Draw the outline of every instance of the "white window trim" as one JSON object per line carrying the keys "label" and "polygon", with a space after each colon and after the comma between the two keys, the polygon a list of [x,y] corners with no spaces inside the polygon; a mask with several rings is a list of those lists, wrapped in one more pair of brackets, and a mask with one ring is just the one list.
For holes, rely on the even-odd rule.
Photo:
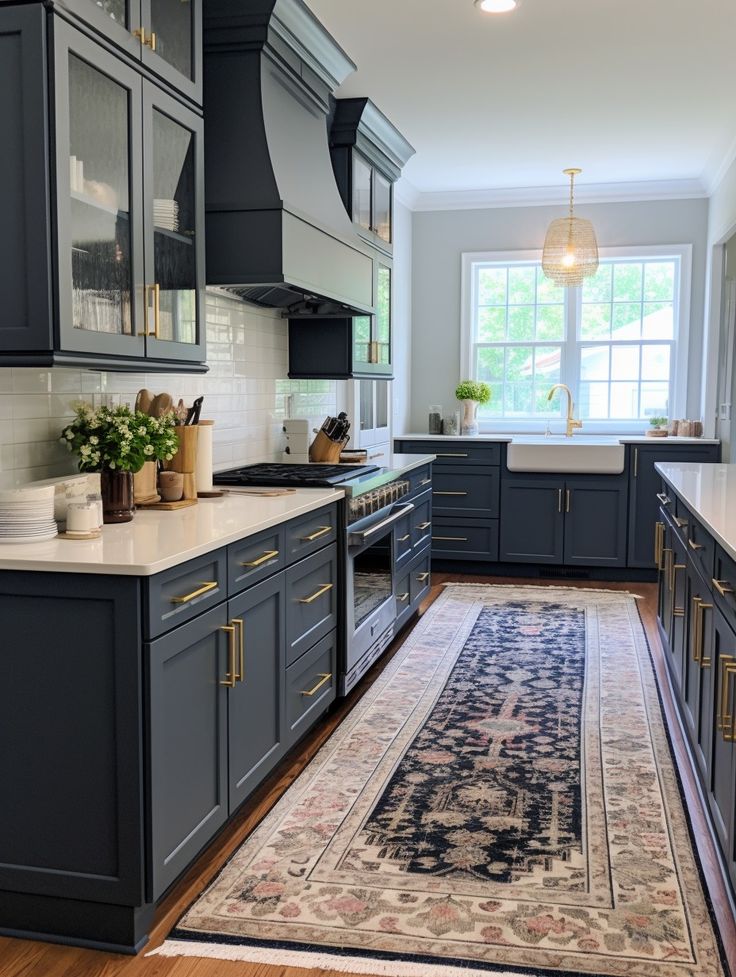
{"label": "white window trim", "polygon": [[[674,301],[678,328],[675,343],[671,410],[671,418],[685,417],[687,400],[687,363],[691,308],[692,244],[673,245],[637,245],[599,248],[600,258],[680,258],[679,286]],[[465,252],[461,253],[461,368],[462,378],[472,377],[472,321],[474,305],[472,266],[478,262],[495,262],[508,264],[541,261],[542,250],[513,250],[515,251]],[[543,433],[546,426],[546,419],[480,419],[481,433]],[[647,421],[633,421],[585,420],[583,432],[634,435],[644,433],[648,427]],[[578,288],[567,304],[567,318],[578,316],[582,293]],[[553,417],[548,425],[554,434],[564,430],[564,423]],[[561,419],[565,410],[564,398],[561,398]]]}

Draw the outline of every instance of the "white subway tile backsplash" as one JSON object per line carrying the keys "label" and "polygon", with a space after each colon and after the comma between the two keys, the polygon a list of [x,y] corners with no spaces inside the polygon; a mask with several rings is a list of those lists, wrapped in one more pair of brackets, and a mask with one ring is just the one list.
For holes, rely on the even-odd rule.
{"label": "white subway tile backsplash", "polygon": [[226,294],[214,291],[207,294],[207,327],[209,372],[205,375],[187,374],[129,374],[90,372],[71,368],[37,369],[0,368],[0,489],[76,470],[76,460],[58,440],[61,430],[73,413],[72,403],[79,400],[133,404],[137,391],[144,386],[155,393],[166,390],[190,403],[197,395],[204,394],[203,417],[214,420],[214,463],[220,467],[267,460],[280,460],[283,436],[281,427],[289,397],[292,417],[309,417],[311,427],[318,427],[327,414],[335,414],[341,392],[336,381],[291,381],[287,379],[287,323],[275,314],[246,304]]}

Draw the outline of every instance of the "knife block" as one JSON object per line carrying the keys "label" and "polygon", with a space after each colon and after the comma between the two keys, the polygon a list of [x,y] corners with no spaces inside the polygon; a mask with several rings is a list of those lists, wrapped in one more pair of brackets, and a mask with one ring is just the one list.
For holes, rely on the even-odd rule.
{"label": "knife block", "polygon": [[340,454],[348,443],[349,439],[336,442],[329,439],[321,429],[317,434],[310,447],[309,452],[310,461],[316,463],[327,463],[336,464],[340,462]]}
{"label": "knife block", "polygon": [[163,463],[163,469],[178,472],[184,474],[184,492],[181,500],[197,500],[196,472],[198,425],[180,425],[175,429],[179,443],[179,449],[171,459]]}

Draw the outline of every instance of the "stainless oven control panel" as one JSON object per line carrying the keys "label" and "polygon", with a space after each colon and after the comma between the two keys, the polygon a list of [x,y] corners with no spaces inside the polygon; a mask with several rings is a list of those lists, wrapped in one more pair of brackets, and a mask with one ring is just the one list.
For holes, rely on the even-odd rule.
{"label": "stainless oven control panel", "polygon": [[386,484],[376,489],[350,499],[348,509],[348,519],[350,523],[356,522],[393,504],[409,493],[410,489],[410,481],[398,480]]}

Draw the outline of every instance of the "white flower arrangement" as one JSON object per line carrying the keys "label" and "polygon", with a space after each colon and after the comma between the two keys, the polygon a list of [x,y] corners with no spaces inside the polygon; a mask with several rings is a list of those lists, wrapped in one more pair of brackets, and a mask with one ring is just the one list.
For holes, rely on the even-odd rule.
{"label": "white flower arrangement", "polygon": [[61,439],[70,450],[79,454],[79,471],[99,471],[105,469],[136,472],[149,460],[170,460],[179,448],[175,427],[175,417],[172,412],[156,419],[124,405],[113,408],[103,407],[96,410],[87,402],[74,403],[75,420],[62,431]]}

